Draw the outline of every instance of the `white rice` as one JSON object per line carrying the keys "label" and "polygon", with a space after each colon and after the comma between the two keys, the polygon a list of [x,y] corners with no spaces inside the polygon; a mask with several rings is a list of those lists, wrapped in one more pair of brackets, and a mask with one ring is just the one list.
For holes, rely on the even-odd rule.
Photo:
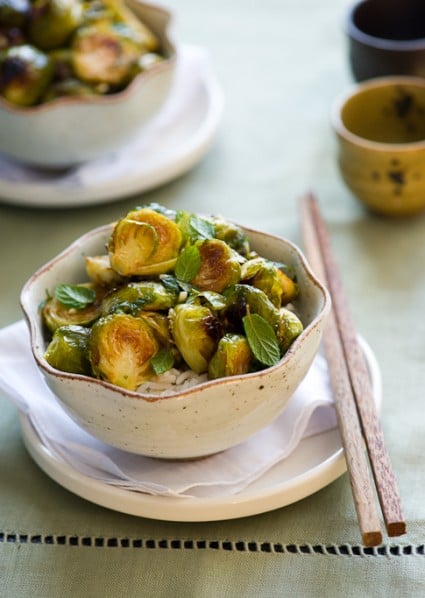
{"label": "white rice", "polygon": [[180,370],[173,368],[155,377],[139,386],[137,391],[146,394],[150,394],[158,396],[164,395],[172,393],[177,393],[201,383],[207,381],[208,377],[206,373],[198,375],[191,370]]}

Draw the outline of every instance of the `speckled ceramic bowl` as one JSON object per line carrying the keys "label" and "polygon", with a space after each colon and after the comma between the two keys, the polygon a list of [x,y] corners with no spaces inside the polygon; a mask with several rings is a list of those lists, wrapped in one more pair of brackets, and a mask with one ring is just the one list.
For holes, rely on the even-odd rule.
{"label": "speckled ceramic bowl", "polygon": [[405,76],[372,79],[355,86],[336,101],[332,113],[332,123],[338,139],[338,162],[343,179],[352,192],[371,210],[377,213],[390,216],[405,216],[415,214],[425,209],[425,79]]}
{"label": "speckled ceramic bowl", "polygon": [[48,103],[33,107],[25,108],[14,107],[0,98],[0,152],[10,157],[31,165],[48,168],[63,168],[94,159],[107,154],[119,148],[137,134],[159,111],[170,93],[176,65],[176,50],[169,36],[168,31],[171,15],[164,9],[135,0],[127,0],[128,5],[139,18],[143,20],[159,38],[165,53],[166,59],[136,77],[124,91],[107,96],[85,97],[70,97],[60,98]]}
{"label": "speckled ceramic bowl", "polygon": [[295,268],[300,291],[295,307],[306,327],[278,364],[259,372],[209,381],[179,393],[159,397],[128,391],[103,381],[85,376],[65,373],[52,368],[43,357],[46,345],[39,309],[40,302],[45,299],[46,291],[62,281],[79,282],[86,278],[83,256],[102,253],[111,232],[111,226],[104,226],[86,234],[34,274],[24,286],[21,296],[21,304],[29,326],[32,351],[38,367],[63,408],[83,428],[106,443],[131,452],[161,458],[193,458],[212,454],[238,444],[272,421],[282,412],[291,396],[307,372],[318,350],[330,305],[329,293],[313,275],[300,251],[289,241],[257,231],[244,229],[248,235],[253,249],[270,259],[287,263]]}

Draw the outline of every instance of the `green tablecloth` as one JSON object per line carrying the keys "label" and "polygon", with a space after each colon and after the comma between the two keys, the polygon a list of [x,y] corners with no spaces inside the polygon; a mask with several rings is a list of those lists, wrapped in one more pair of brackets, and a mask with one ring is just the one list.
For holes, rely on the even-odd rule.
{"label": "green tablecloth", "polygon": [[[425,216],[399,222],[380,219],[367,214],[341,183],[336,165],[334,140],[328,115],[334,98],[351,83],[342,24],[345,3],[332,0],[266,0],[261,3],[216,1],[214,5],[185,0],[167,3],[176,12],[175,31],[179,40],[205,47],[225,92],[226,102],[222,126],[211,152],[195,169],[178,180],[143,196],[143,202],[156,201],[172,207],[220,213],[243,223],[291,238],[300,244],[298,197],[311,188],[317,193],[325,215],[359,332],[367,339],[379,361],[383,378],[382,424],[399,482],[409,533],[372,550],[362,548],[348,479],[345,475],[315,495],[279,510],[233,521],[194,524],[161,522],[121,514],[92,504],[63,489],[43,473],[30,458],[22,443],[16,408],[0,396],[0,594],[5,597],[148,596],[423,596],[425,591],[425,500],[423,389],[425,385],[424,317],[425,297]],[[19,291],[31,273],[75,238],[92,227],[113,220],[141,201],[139,196],[107,204],[62,210],[32,209],[0,204],[0,326],[21,319]]]}

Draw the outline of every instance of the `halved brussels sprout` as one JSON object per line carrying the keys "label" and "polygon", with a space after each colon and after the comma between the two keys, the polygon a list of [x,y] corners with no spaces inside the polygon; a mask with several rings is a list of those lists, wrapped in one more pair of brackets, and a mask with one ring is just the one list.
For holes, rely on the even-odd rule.
{"label": "halved brussels sprout", "polygon": [[279,311],[279,319],[276,334],[280,349],[282,354],[286,352],[294,340],[300,335],[303,330],[303,324],[296,314],[283,307]]}
{"label": "halved brussels sprout", "polygon": [[64,45],[82,22],[83,18],[83,6],[81,0],[33,0],[32,3],[31,15],[28,26],[28,33],[30,41],[39,48],[43,50],[50,50]]}
{"label": "halved brussels sprout", "polygon": [[168,289],[160,282],[152,281],[141,281],[139,282],[132,282],[108,293],[104,298],[102,304],[102,315],[119,312],[137,315],[143,310],[157,311],[168,310],[177,303],[178,293]]}
{"label": "halved brussels sprout", "polygon": [[203,241],[199,241],[194,245],[198,248],[200,255],[200,267],[195,277],[190,281],[194,286],[200,290],[205,290],[214,291],[220,293],[226,288],[237,283],[240,279],[241,267],[239,260],[235,253],[225,242],[218,239],[207,239]]}
{"label": "halved brussels sprout", "polygon": [[48,88],[46,92],[40,100],[45,103],[63,97],[91,97],[99,95],[93,88],[76,79],[70,78],[69,79],[53,82]]}
{"label": "halved brussels sprout", "polygon": [[231,247],[243,256],[247,255],[249,251],[249,244],[247,236],[240,227],[217,216],[212,218],[212,223],[214,227],[215,237],[227,243]]}
{"label": "halved brussels sprout", "polygon": [[210,359],[216,350],[218,342],[222,334],[222,328],[220,322],[207,307],[194,304],[183,304],[176,305],[169,313],[171,333],[176,345],[184,360],[191,369],[199,374],[207,371]]}
{"label": "halved brussels sprout", "polygon": [[85,259],[86,271],[88,276],[92,282],[98,285],[111,288],[123,283],[125,279],[121,276],[111,267],[110,260],[108,255],[102,255],[98,256],[87,256]]}
{"label": "halved brussels sprout", "polygon": [[149,360],[158,352],[158,344],[151,329],[142,318],[138,318],[127,314],[113,314],[99,319],[93,324],[89,344],[89,356],[93,372],[95,376],[129,390],[136,390],[140,384],[152,377],[153,373]]}
{"label": "halved brussels sprout", "polygon": [[288,275],[278,268],[277,270],[280,281],[282,292],[281,301],[282,305],[286,305],[292,301],[298,296],[299,292],[299,288],[296,282],[288,276]]}
{"label": "halved brussels sprout", "polygon": [[247,261],[242,265],[241,274],[241,279],[248,282],[253,286],[260,289],[265,292],[274,305],[278,308],[281,306],[283,293],[280,273],[275,265],[271,262],[262,258],[258,257]]}
{"label": "halved brussels sprout", "polygon": [[157,51],[160,47],[160,42],[158,38],[152,30],[136,16],[136,15],[126,4],[124,0],[100,0],[113,15],[112,20],[117,28],[123,29],[123,26],[126,26],[127,34],[132,36],[135,41],[142,47],[144,51]]}
{"label": "halved brussels sprout", "polygon": [[68,325],[56,329],[44,355],[47,362],[53,367],[59,370],[72,373],[90,375],[91,373],[91,367],[88,355],[88,345],[90,334],[90,329],[82,326],[74,325]]}
{"label": "halved brussels sprout", "polygon": [[31,106],[37,103],[43,95],[53,76],[53,69],[52,64],[47,55],[30,45],[22,45],[20,46],[12,46],[1,53],[0,58],[0,94],[8,101],[13,104],[20,106]]}
{"label": "halved brussels sprout", "polygon": [[249,372],[253,364],[253,356],[246,337],[242,335],[227,333],[220,340],[218,344],[217,350],[210,360],[208,371],[208,375],[210,379],[242,374]]}
{"label": "halved brussels sprout", "polygon": [[138,68],[138,60],[143,49],[142,45],[131,35],[131,31],[126,26],[118,27],[113,23],[101,21],[88,26],[80,27],[75,34],[72,43],[72,61],[73,69],[78,78],[89,83],[106,84],[115,87],[121,87],[129,82],[133,77]]}
{"label": "halved brussels sprout", "polygon": [[114,228],[108,247],[110,260],[113,269],[124,276],[132,276],[160,274],[170,271],[175,265],[182,240],[181,233],[175,222],[155,210],[148,208],[143,208],[131,212],[123,219],[118,222]]}
{"label": "halved brussels sprout", "polygon": [[231,287],[224,292],[226,298],[227,304],[225,311],[225,316],[230,326],[236,330],[243,330],[242,319],[248,313],[256,313],[263,317],[271,326],[276,327],[279,320],[279,311],[270,300],[264,292],[257,288],[246,284],[238,284]]}
{"label": "halved brussels sprout", "polygon": [[75,306],[68,306],[59,300],[55,294],[47,299],[41,309],[42,316],[46,325],[51,332],[62,326],[71,325],[77,325],[88,326],[98,318],[101,314],[101,303],[105,293],[104,289],[91,283],[84,283],[75,286],[94,291],[94,296],[92,301],[81,307]]}

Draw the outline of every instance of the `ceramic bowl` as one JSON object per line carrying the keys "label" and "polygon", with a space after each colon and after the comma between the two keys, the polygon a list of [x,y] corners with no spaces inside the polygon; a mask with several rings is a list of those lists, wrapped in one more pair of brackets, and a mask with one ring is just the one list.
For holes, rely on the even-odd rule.
{"label": "ceramic bowl", "polygon": [[160,40],[165,53],[166,59],[137,76],[125,90],[119,93],[105,96],[79,98],[73,97],[60,98],[48,103],[26,108],[15,108],[0,99],[0,152],[10,157],[31,165],[48,168],[63,168],[97,158],[116,150],[133,137],[159,112],[170,92],[176,65],[176,51],[168,33],[171,16],[169,12],[161,8],[134,0],[128,0],[127,3],[134,13],[156,33]]}
{"label": "ceramic bowl", "polygon": [[421,0],[386,0],[385,2],[377,0],[363,0],[350,5],[346,14],[345,28],[349,47],[349,61],[354,78],[359,81],[371,78],[393,75],[425,76],[425,3]]}
{"label": "ceramic bowl", "polygon": [[342,178],[355,196],[374,212],[390,216],[405,216],[415,214],[425,209],[425,79],[412,77],[386,77],[367,81],[357,85],[337,99],[332,111],[332,122],[338,141],[338,161]]}
{"label": "ceramic bowl", "polygon": [[81,375],[68,374],[52,368],[43,357],[46,341],[39,311],[40,302],[45,299],[46,291],[62,281],[79,282],[86,278],[83,256],[96,255],[103,251],[111,232],[111,226],[105,226],[93,230],[82,237],[35,273],[24,286],[21,296],[21,304],[29,327],[32,351],[37,365],[64,410],[85,430],[107,443],[127,451],[154,457],[180,459],[210,455],[226,449],[243,441],[276,418],[284,409],[295,390],[306,374],[318,350],[330,305],[328,292],[312,273],[299,249],[287,240],[246,228],[252,247],[262,255],[276,261],[282,261],[295,268],[300,291],[295,306],[305,328],[282,359],[274,366],[258,372],[208,381],[181,392],[160,397],[126,390],[100,380]]}

